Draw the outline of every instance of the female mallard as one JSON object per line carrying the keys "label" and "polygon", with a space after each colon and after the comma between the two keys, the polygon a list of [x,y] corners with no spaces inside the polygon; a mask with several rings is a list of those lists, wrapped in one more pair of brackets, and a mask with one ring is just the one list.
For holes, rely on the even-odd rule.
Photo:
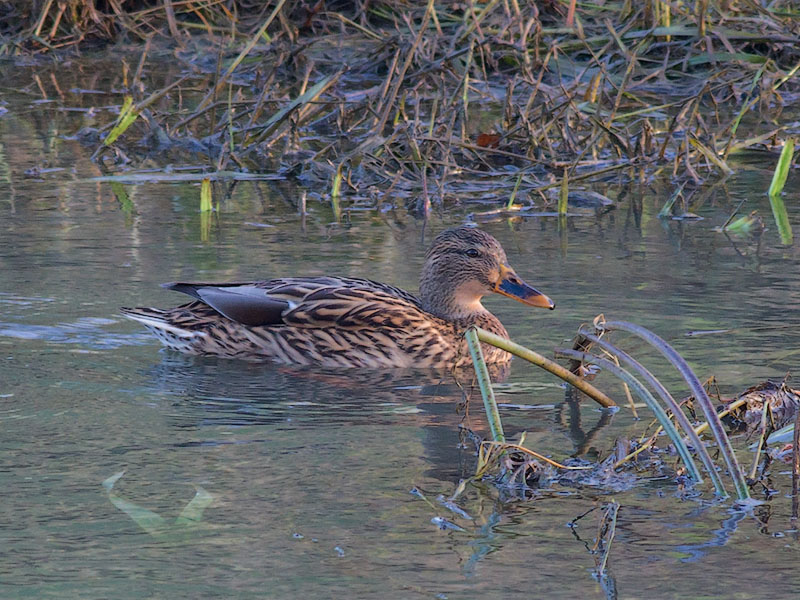
{"label": "female mallard", "polygon": [[[419,298],[393,286],[364,279],[325,276],[281,278],[263,282],[216,284],[194,283],[168,283],[164,287],[188,294],[198,300],[166,311],[153,308],[122,308],[123,314],[146,325],[169,348],[193,354],[269,359],[279,363],[333,367],[414,367],[443,368],[470,364],[463,333],[468,326],[475,325],[507,338],[503,324],[480,304],[483,296],[493,291],[532,306],[554,309],[554,302],[521,280],[507,264],[506,254],[496,238],[476,228],[460,227],[444,231],[436,237],[428,251],[421,277]],[[490,363],[505,363],[512,357],[504,351],[484,344],[485,359]]]}

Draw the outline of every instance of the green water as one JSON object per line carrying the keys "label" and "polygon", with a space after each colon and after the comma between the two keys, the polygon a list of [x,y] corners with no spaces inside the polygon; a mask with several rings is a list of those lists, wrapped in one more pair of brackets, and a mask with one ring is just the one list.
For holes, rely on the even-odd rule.
{"label": "green water", "polygon": [[[474,446],[461,443],[459,425],[486,432],[477,401],[466,418],[455,410],[462,393],[435,373],[421,372],[336,373],[175,355],[163,351],[151,336],[116,313],[122,305],[168,306],[184,300],[157,285],[170,280],[246,280],[286,275],[331,273],[367,277],[413,289],[431,236],[483,206],[434,215],[424,224],[398,206],[350,213],[348,223],[336,224],[329,206],[310,198],[307,217],[298,216],[295,201],[304,189],[290,182],[239,182],[205,229],[199,214],[198,184],[111,185],[90,180],[104,173],[89,158],[94,148],[66,138],[83,126],[107,123],[116,99],[68,91],[108,85],[94,80],[75,85],[64,72],[42,65],[35,70],[47,94],[32,83],[32,68],[13,71],[25,93],[5,92],[0,125],[0,554],[0,598],[474,598],[609,597],[613,586],[619,598],[764,598],[794,598],[800,579],[795,573],[800,544],[790,522],[789,465],[773,465],[771,484],[779,494],[748,514],[704,495],[682,498],[671,479],[641,479],[629,490],[553,487],[526,501],[505,501],[491,485],[470,486],[458,502],[473,520],[452,514],[435,502],[475,470]],[[674,188],[668,180],[630,183],[614,180],[597,189],[620,201],[616,209],[602,215],[571,218],[564,230],[552,217],[493,221],[482,226],[502,241],[517,272],[558,303],[556,311],[535,311],[498,296],[487,301],[517,341],[545,352],[569,342],[579,325],[599,314],[641,323],[671,341],[703,378],[715,374],[724,393],[734,394],[769,377],[782,378],[797,362],[798,249],[781,245],[765,195],[773,168],[766,155],[734,163],[738,173],[691,209],[705,219],[695,222],[661,221],[655,216]],[[507,433],[528,432],[527,445],[554,458],[607,456],[617,437],[636,437],[647,427],[624,409],[610,419],[590,404],[567,405],[560,384],[517,360],[499,394]],[[569,528],[570,520],[614,498],[621,506],[609,564],[613,579],[604,586],[592,576],[598,511]],[[761,237],[728,238],[714,231],[743,199],[743,213],[758,209],[768,227]],[[636,343],[626,347],[653,366],[678,396],[687,392],[651,351]],[[790,174],[785,199],[795,231],[800,225],[797,174]],[[209,501],[187,519],[178,519],[199,489]],[[441,531],[430,520],[446,516],[465,531]],[[617,383],[603,376],[596,382],[621,399]],[[32,177],[24,175],[32,167],[63,169]],[[110,495],[101,484],[123,470]],[[408,493],[416,485],[436,507]],[[100,77],[84,64],[73,75]]]}

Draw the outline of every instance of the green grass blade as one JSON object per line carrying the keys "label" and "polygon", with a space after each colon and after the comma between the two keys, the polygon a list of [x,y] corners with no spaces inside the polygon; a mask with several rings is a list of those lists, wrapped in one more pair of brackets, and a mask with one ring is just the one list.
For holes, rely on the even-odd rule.
{"label": "green grass blade", "polygon": [[718,168],[726,175],[730,175],[735,172],[728,166],[726,162],[719,157],[714,150],[704,145],[694,135],[690,134],[688,139],[691,145],[697,149],[707,159]]}
{"label": "green grass blade", "polygon": [[558,206],[558,215],[563,216],[567,214],[568,206],[568,194],[569,190],[568,177],[568,173],[565,169],[563,176],[561,184],[559,193]]}
{"label": "green grass blade", "polygon": [[788,138],[785,142],[768,191],[769,197],[780,195],[784,187],[792,160],[794,151],[794,144],[793,139]]}
{"label": "green grass blade", "polygon": [[509,209],[513,208],[517,193],[523,177],[522,173],[520,173],[517,178],[512,192],[507,203],[506,208]]}
{"label": "green grass blade", "polygon": [[755,212],[741,217],[730,222],[719,230],[727,233],[739,235],[744,235],[752,233],[754,229],[759,226],[760,218]]}
{"label": "green grass blade", "polygon": [[757,64],[761,65],[766,63],[768,59],[767,57],[755,54],[742,52],[715,52],[711,53],[704,53],[690,58],[686,63],[695,66],[711,62],[724,63],[735,61],[741,61],[753,64]]}
{"label": "green grass blade", "polygon": [[636,371],[642,378],[658,395],[670,410],[694,447],[711,479],[718,494],[722,496],[726,495],[724,487],[712,458],[690,422],[670,393],[658,379],[643,365],[627,353],[621,350],[606,340],[581,330],[580,333],[588,340],[614,355],[624,363]]}
{"label": "green grass blade", "polygon": [[165,519],[159,515],[151,511],[122,498],[113,491],[114,486],[119,479],[124,475],[124,470],[105,479],[102,484],[107,493],[109,501],[117,508],[128,516],[140,527],[149,534],[155,536],[163,535],[167,531],[169,527]]}
{"label": "green grass blade", "polygon": [[786,182],[793,157],[794,149],[794,140],[790,138],[786,140],[775,169],[771,183],[768,192],[772,211],[781,240],[782,244],[787,245],[791,245],[793,241],[793,235],[787,211],[784,203],[780,196]]}
{"label": "green grass blade", "polygon": [[672,208],[677,199],[680,195],[685,185],[685,182],[676,188],[676,189],[664,205],[658,214],[658,218],[669,218],[671,215]]}
{"label": "green grass blade", "polygon": [[334,216],[337,222],[341,222],[341,206],[340,201],[343,165],[340,162],[337,166],[331,189],[331,200]]}
{"label": "green grass blade", "polygon": [[201,201],[200,212],[209,212],[213,210],[212,199],[211,182],[209,178],[204,178],[201,183]]}
{"label": "green grass blade", "polygon": [[197,487],[195,496],[180,513],[175,522],[176,525],[189,525],[199,523],[202,519],[203,511],[214,501],[214,496],[201,487]]}
{"label": "green grass blade", "polygon": [[772,211],[781,240],[782,245],[790,246],[793,242],[793,235],[791,225],[789,221],[789,217],[783,199],[777,195],[770,195],[769,198]]}
{"label": "green grass blade", "polygon": [[120,137],[136,119],[139,113],[134,107],[133,98],[129,95],[125,97],[116,123],[102,143],[106,146],[110,145]]}
{"label": "green grass blade", "polygon": [[795,423],[792,423],[770,434],[766,441],[767,444],[783,444],[792,442],[794,435]]}

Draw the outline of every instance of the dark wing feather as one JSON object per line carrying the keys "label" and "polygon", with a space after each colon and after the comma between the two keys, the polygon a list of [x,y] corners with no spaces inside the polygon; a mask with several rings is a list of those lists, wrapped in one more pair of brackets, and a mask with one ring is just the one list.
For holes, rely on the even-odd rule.
{"label": "dark wing feather", "polygon": [[248,326],[265,326],[283,324],[282,313],[291,305],[286,301],[270,297],[265,289],[256,287],[252,284],[197,284],[179,283],[162,284],[165,288],[185,293],[203,302],[226,317]]}

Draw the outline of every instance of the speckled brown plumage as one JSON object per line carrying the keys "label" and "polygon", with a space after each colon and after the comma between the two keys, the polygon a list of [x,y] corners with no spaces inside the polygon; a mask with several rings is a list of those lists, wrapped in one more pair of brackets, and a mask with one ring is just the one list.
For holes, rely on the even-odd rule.
{"label": "speckled brown plumage", "polygon": [[[139,308],[122,309],[123,314],[148,326],[167,347],[187,353],[270,360],[280,363],[332,367],[449,367],[470,364],[462,332],[472,324],[507,338],[507,334],[501,322],[480,304],[480,297],[493,291],[516,298],[527,304],[552,308],[552,302],[519,279],[507,265],[503,249],[493,237],[478,229],[463,227],[444,231],[433,242],[427,254],[421,280],[419,298],[396,287],[364,279],[326,276],[285,278],[253,283],[217,284],[165,284],[170,288],[194,296],[198,300],[172,309]],[[494,347],[483,346],[488,363],[506,363],[511,355]]]}

